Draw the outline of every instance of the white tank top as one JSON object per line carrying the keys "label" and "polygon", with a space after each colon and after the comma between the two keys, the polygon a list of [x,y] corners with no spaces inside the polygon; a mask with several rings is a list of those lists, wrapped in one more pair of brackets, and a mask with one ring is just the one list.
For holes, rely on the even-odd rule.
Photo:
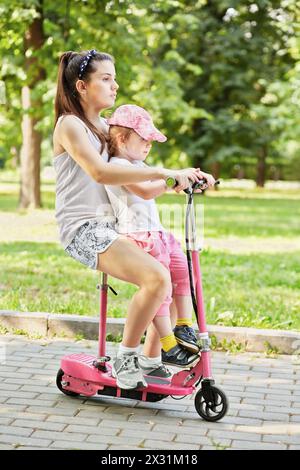
{"label": "white tank top", "polygon": [[[103,184],[98,183],[88,175],[72,157],[66,151],[53,158],[53,163],[56,173],[56,192],[55,215],[59,229],[59,236],[61,244],[65,248],[70,244],[74,237],[78,228],[86,222],[96,220],[100,222],[115,222],[115,217]],[[101,143],[81,119],[73,115],[85,129],[92,144],[98,152],[100,151]],[[101,155],[100,152],[98,158],[103,158],[107,163],[108,157],[106,146]],[[61,115],[58,122],[64,117]]]}

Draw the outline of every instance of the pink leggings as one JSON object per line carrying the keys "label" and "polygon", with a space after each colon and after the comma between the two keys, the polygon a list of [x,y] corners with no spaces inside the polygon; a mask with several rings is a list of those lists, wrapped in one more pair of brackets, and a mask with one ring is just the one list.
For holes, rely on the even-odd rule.
{"label": "pink leggings", "polygon": [[188,268],[186,256],[183,251],[180,244],[171,233],[167,232],[136,232],[125,235],[130,239],[135,241],[137,245],[147,252],[164,265],[170,272],[173,289],[171,287],[166,298],[155,315],[159,316],[168,316],[170,313],[169,308],[172,301],[172,294],[186,296],[190,295],[190,290]]}

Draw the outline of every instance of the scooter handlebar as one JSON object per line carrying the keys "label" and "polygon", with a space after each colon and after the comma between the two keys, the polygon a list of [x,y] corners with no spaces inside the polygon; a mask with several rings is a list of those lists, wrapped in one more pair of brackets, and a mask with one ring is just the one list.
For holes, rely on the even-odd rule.
{"label": "scooter handlebar", "polygon": [[[203,178],[198,181],[199,182],[194,182],[190,187],[184,190],[188,195],[192,189],[192,193],[193,192],[198,189],[203,189],[203,187],[207,182],[208,181],[204,178]],[[220,180],[216,180],[214,184],[214,186],[220,184]]]}
{"label": "scooter handlebar", "polygon": [[[193,192],[198,189],[203,189],[203,187],[207,182],[207,181],[204,177],[197,182],[194,182],[190,187],[185,189],[184,192],[188,194],[189,194],[192,192]],[[174,182],[173,187],[174,188],[178,185],[178,181],[174,178],[172,178]],[[214,184],[214,186],[220,184],[220,180],[216,180]]]}

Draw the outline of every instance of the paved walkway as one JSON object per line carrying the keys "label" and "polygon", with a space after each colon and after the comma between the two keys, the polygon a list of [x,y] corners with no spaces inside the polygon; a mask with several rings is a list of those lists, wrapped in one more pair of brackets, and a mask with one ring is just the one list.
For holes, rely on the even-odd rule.
{"label": "paved walkway", "polygon": [[[209,423],[202,420],[195,411],[192,396],[179,401],[169,398],[155,404],[126,400],[121,401],[113,398],[82,399],[65,396],[56,389],[55,380],[60,358],[64,353],[79,352],[96,353],[97,343],[92,341],[75,342],[62,339],[48,340],[31,340],[22,336],[5,335],[0,337],[0,449],[108,449],[112,450],[129,449],[177,450],[222,449],[300,449],[300,364],[291,356],[280,356],[276,359],[267,358],[260,354],[246,353],[234,355],[217,352],[212,354],[213,369],[217,385],[225,390],[230,402],[230,410],[221,422]],[[116,346],[110,343],[108,350],[112,354]]]}

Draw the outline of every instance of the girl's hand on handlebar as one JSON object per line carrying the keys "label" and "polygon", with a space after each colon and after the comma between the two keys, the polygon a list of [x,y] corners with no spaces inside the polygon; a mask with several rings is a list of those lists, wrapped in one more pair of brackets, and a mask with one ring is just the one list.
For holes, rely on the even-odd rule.
{"label": "girl's hand on handlebar", "polygon": [[174,170],[174,175],[173,175],[177,182],[178,183],[174,189],[178,193],[183,190],[188,188],[191,184],[192,183],[198,182],[200,179],[199,173],[199,169],[191,168],[187,169],[175,171]]}
{"label": "girl's hand on handlebar", "polygon": [[216,182],[215,178],[211,175],[202,171],[199,168],[199,172],[200,178],[202,178],[206,180],[206,182],[203,186],[202,189],[206,189],[209,188],[214,187],[214,186]]}

